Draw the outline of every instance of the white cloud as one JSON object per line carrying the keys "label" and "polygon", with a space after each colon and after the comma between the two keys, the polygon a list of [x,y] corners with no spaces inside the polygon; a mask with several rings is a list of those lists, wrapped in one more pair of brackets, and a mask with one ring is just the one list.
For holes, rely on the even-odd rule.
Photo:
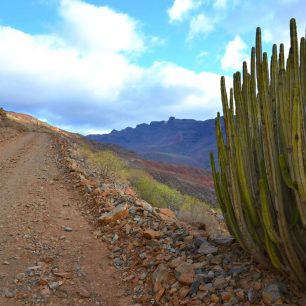
{"label": "white cloud", "polygon": [[57,39],[51,36],[39,37],[29,35],[20,31],[6,27],[0,27],[0,40],[3,46],[0,51],[0,57],[1,75],[9,75],[27,78],[29,82],[33,82],[42,87],[55,86],[64,90],[68,86],[74,86],[76,91],[80,89],[104,99],[115,99],[120,89],[127,81],[141,73],[141,69],[130,64],[123,55],[112,53],[99,53],[93,52],[85,56],[81,56],[80,52],[75,48],[57,43]]}
{"label": "white cloud", "polygon": [[228,0],[215,0],[214,4],[214,8],[219,9],[225,9],[227,8]]}
{"label": "white cloud", "polygon": [[182,21],[183,19],[190,11],[199,6],[200,2],[201,1],[195,0],[174,0],[174,1],[173,5],[169,8],[168,13],[170,20],[170,22],[177,21]]}
{"label": "white cloud", "polygon": [[[114,128],[118,129],[141,122],[165,119],[171,115],[183,118],[205,119],[215,115],[216,111],[220,109],[219,96],[219,75],[207,73],[198,74],[171,63],[157,62],[147,69],[130,62],[130,56],[143,50],[145,39],[138,29],[138,22],[128,16],[104,7],[93,6],[79,0],[62,0],[60,8],[62,26],[52,34],[40,35],[32,35],[10,27],[0,26],[0,94],[3,107],[17,111],[29,112],[54,124],[84,133],[94,130],[108,130]],[[115,29],[118,24],[120,30],[114,30],[111,37],[104,29],[99,36],[98,28]],[[152,38],[152,43],[158,43],[158,38]],[[95,19],[98,25],[90,23]]]}
{"label": "white cloud", "polygon": [[60,6],[60,13],[64,21],[64,34],[66,34],[65,39],[80,49],[86,51],[90,50],[116,52],[125,51],[129,52],[142,51],[144,48],[144,43],[139,30],[139,23],[125,14],[118,13],[107,7],[100,7],[78,0],[62,0]]}
{"label": "white cloud", "polygon": [[[165,107],[174,115],[183,118],[192,118],[203,119],[205,113],[214,116],[219,106],[219,93],[220,75],[207,72],[197,73],[168,62],[155,62],[149,69],[145,71],[145,75],[148,81],[147,85],[150,87],[149,92],[154,94],[157,87],[157,98],[158,96],[158,91],[163,93],[166,104],[162,101],[161,102],[160,107]],[[151,107],[155,108],[156,104]],[[160,102],[156,101],[157,105]]]}
{"label": "white cloud", "polygon": [[188,39],[192,39],[200,35],[205,35],[213,31],[215,26],[216,21],[212,18],[208,16],[207,16],[203,13],[201,13],[191,19],[189,29]]}
{"label": "white cloud", "polygon": [[227,44],[224,56],[221,59],[221,65],[222,69],[227,70],[241,70],[242,68],[242,62],[246,60],[248,60],[249,57],[247,53],[245,53],[245,50],[247,50],[247,46],[244,41],[243,41],[239,35],[236,35],[234,39]]}

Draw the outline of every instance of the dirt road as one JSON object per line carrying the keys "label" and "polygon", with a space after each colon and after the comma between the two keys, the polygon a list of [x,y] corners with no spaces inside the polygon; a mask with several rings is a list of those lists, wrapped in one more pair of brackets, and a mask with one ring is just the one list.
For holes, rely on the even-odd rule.
{"label": "dirt road", "polygon": [[51,135],[40,133],[24,133],[8,143],[1,144],[0,151],[0,306],[21,305],[127,305],[131,305],[114,268],[110,265],[107,247],[92,234],[94,230],[82,215],[80,208],[82,197],[73,187],[68,177],[61,168],[60,159],[54,142]]}

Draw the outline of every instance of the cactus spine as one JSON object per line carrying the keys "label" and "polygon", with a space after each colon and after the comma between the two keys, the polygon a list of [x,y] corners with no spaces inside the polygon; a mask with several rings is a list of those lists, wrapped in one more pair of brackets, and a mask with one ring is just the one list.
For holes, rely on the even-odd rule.
{"label": "cactus spine", "polygon": [[299,48],[295,19],[291,19],[290,24],[291,44],[287,61],[285,64],[284,46],[280,44],[279,52],[274,44],[269,68],[267,53],[262,53],[261,30],[257,27],[256,36],[256,44],[251,53],[250,73],[244,61],[242,76],[239,71],[233,75],[233,87],[228,98],[224,77],[221,78],[221,92],[226,140],[224,138],[221,127],[221,118],[219,113],[216,120],[216,130],[220,170],[216,169],[214,158],[211,153],[211,162],[217,198],[226,220],[229,230],[246,250],[258,261],[267,266],[271,264],[279,271],[288,274],[302,285],[306,286],[306,39],[302,37]]}

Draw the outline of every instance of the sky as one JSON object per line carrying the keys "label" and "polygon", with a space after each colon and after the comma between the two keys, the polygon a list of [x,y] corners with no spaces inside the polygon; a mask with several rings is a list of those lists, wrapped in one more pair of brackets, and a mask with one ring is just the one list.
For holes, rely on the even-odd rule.
{"label": "sky", "polygon": [[153,0],[11,0],[0,2],[0,107],[18,112],[27,113],[67,130],[84,134],[109,132],[113,129],[119,130],[128,126],[135,127],[138,123],[166,120],[170,117],[203,120],[214,118],[217,111],[221,111],[220,90],[220,76],[226,75],[227,87],[231,87],[232,73],[241,69],[243,60],[249,60],[250,51],[254,43],[256,26],[262,27],[264,50],[270,54],[272,43],[289,43],[289,19],[296,18],[300,35],[304,35],[306,24],[306,0],[300,0]]}

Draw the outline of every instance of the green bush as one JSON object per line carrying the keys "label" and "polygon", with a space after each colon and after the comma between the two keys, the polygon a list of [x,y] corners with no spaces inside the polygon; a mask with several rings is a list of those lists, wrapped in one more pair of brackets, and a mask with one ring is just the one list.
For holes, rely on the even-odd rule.
{"label": "green bush", "polygon": [[81,153],[89,162],[103,177],[108,178],[119,178],[126,167],[124,161],[114,153],[112,151],[106,150],[108,151],[103,151],[93,152],[86,147],[82,147],[84,148],[81,148]]}

